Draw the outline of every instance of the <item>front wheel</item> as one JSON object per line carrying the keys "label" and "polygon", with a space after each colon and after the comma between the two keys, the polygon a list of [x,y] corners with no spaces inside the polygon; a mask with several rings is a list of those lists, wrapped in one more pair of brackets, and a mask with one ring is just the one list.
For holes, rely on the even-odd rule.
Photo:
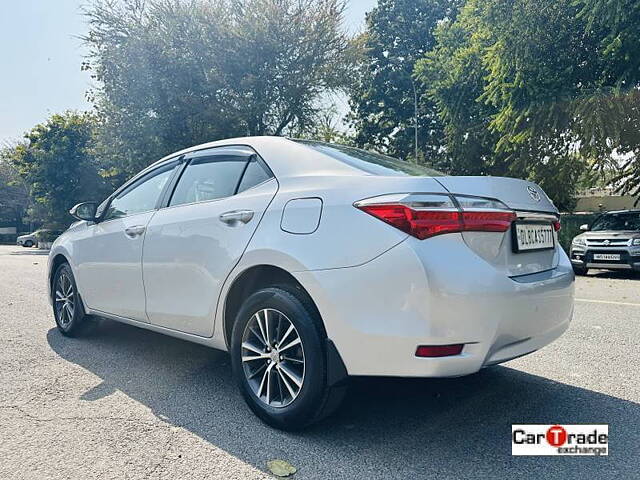
{"label": "front wheel", "polygon": [[284,430],[298,430],[330,414],[339,404],[344,394],[344,387],[333,388],[327,385],[326,336],[319,316],[308,300],[295,289],[267,288],[256,292],[247,299],[237,315],[232,334],[231,351],[234,376],[248,405],[254,413],[269,425]]}
{"label": "front wheel", "polygon": [[28,241],[24,242],[23,247],[24,247],[28,248],[33,247],[34,243],[30,240],[26,240]]}
{"label": "front wheel", "polygon": [[76,284],[71,268],[66,262],[58,267],[54,276],[52,293],[53,297],[53,303],[54,317],[59,331],[64,335],[69,336],[73,336],[78,333],[85,318],[85,314],[83,306],[79,296]]}

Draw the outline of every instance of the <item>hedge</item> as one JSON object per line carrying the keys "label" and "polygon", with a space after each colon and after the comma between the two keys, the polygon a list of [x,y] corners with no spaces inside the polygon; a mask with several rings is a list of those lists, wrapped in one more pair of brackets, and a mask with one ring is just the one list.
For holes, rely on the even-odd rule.
{"label": "hedge", "polygon": [[591,225],[596,218],[601,214],[597,213],[586,213],[584,214],[561,214],[561,229],[559,233],[559,242],[568,254],[569,253],[569,249],[573,238],[581,232],[579,228],[582,224],[587,224]]}

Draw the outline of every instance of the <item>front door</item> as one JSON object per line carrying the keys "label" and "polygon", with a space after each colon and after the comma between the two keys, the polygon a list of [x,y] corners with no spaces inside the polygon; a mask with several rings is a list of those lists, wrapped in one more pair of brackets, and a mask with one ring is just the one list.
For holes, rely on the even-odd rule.
{"label": "front door", "polygon": [[99,222],[89,226],[82,237],[74,243],[74,257],[77,261],[77,276],[79,289],[84,302],[89,309],[146,322],[145,297],[142,276],[142,250],[147,225],[155,213],[158,201],[178,162],[171,162],[150,172],[126,187],[112,199]]}
{"label": "front door", "polygon": [[196,335],[208,337],[213,334],[215,311],[222,284],[240,259],[264,212],[277,190],[277,183],[264,163],[248,147],[221,147],[194,153],[187,157],[188,164],[177,184],[167,207],[159,210],[148,224],[143,255],[143,270],[149,320],[152,324]]}

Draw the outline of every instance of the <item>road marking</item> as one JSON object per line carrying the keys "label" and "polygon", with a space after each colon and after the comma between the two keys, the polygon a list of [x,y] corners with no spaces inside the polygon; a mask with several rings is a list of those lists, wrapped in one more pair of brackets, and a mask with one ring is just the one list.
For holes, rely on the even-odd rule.
{"label": "road marking", "polygon": [[620,302],[601,300],[586,299],[576,298],[575,301],[584,302],[594,303],[607,304],[630,306],[640,307],[640,303]]}

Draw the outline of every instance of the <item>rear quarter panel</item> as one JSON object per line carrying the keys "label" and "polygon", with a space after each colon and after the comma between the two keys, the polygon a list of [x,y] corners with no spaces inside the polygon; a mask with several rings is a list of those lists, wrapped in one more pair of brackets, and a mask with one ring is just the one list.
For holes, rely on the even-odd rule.
{"label": "rear quarter panel", "polygon": [[[386,193],[399,193],[415,191],[444,192],[444,188],[432,178],[355,176],[315,177],[308,176],[281,180],[281,187],[259,226],[244,255],[241,264],[263,263],[269,261],[286,263],[282,267],[292,271],[344,268],[363,264],[375,258],[407,238],[406,234],[365,213],[353,206],[355,201]],[[285,205],[292,200],[311,197],[322,199],[322,212],[318,228],[310,234],[297,234],[284,231],[280,226]]]}

